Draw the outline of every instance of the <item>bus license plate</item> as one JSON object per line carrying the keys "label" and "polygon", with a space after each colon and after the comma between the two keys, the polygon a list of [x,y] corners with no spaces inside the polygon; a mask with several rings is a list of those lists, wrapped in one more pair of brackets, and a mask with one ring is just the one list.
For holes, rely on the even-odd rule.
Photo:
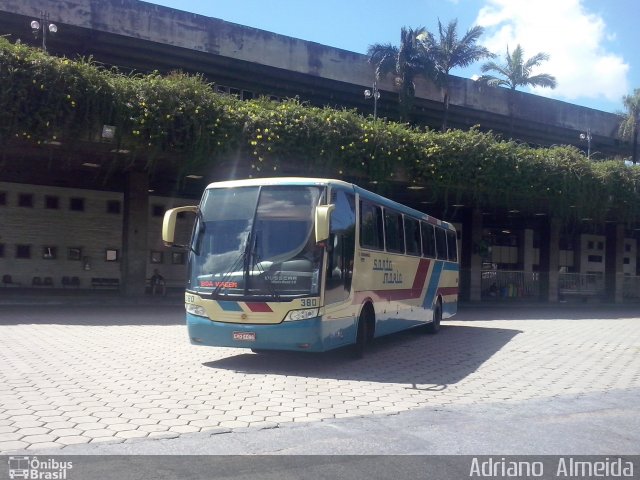
{"label": "bus license plate", "polygon": [[248,341],[252,342],[256,340],[256,336],[255,332],[233,332],[233,340],[240,341]]}

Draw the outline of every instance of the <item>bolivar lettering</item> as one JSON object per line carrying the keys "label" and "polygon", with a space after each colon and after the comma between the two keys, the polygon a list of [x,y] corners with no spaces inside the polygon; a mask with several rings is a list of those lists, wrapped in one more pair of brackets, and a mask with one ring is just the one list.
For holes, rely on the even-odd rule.
{"label": "bolivar lettering", "polygon": [[200,286],[203,287],[210,287],[231,288],[237,288],[238,286],[238,282],[224,282],[205,280],[201,280],[200,282]]}

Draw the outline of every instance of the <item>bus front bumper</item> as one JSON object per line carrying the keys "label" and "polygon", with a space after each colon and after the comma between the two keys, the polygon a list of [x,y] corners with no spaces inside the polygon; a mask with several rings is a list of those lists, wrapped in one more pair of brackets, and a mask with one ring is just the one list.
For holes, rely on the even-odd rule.
{"label": "bus front bumper", "polygon": [[252,325],[219,322],[187,313],[186,317],[189,337],[192,344],[197,345],[274,350],[285,350],[319,352],[325,350],[322,340],[322,330],[320,317],[271,325],[266,325],[250,324]]}

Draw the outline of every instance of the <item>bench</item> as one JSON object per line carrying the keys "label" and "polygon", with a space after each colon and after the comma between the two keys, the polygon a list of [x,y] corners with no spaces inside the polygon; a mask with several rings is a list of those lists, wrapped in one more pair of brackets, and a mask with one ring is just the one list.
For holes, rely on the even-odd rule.
{"label": "bench", "polygon": [[91,284],[92,288],[118,289],[120,288],[120,280],[117,278],[97,278],[95,277],[91,279]]}
{"label": "bench", "polygon": [[562,301],[562,299],[573,298],[580,299],[586,303],[591,299],[596,299],[601,297],[602,293],[594,289],[559,289],[559,297]]}

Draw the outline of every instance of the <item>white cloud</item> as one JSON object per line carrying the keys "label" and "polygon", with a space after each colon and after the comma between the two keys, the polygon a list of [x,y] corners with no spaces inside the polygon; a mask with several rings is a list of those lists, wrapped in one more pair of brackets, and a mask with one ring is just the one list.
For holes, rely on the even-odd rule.
{"label": "white cloud", "polygon": [[628,65],[621,56],[607,51],[605,43],[616,33],[608,31],[602,18],[585,10],[580,0],[489,0],[479,13],[475,23],[485,28],[485,34],[480,42],[498,55],[497,61],[503,61],[507,46],[512,51],[518,43],[522,45],[526,59],[541,51],[550,54],[550,60],[543,63],[537,73],[548,73],[556,77],[558,85],[555,90],[537,88],[534,93],[571,101],[581,98],[617,101],[629,91]]}

